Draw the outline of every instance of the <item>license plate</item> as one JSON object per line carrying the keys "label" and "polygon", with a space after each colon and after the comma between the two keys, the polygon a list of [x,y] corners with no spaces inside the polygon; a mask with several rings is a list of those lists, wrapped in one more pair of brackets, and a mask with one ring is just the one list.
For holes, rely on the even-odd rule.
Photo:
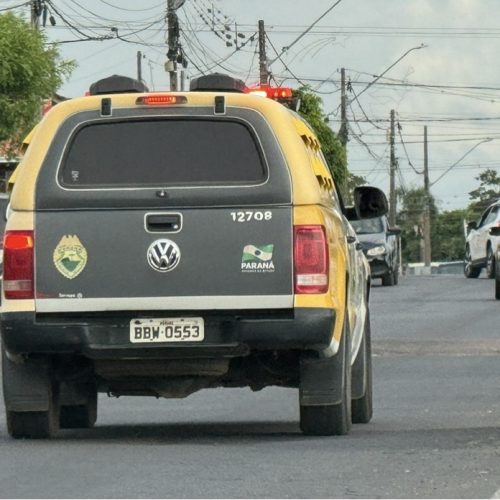
{"label": "license plate", "polygon": [[200,342],[204,340],[204,322],[203,318],[162,318],[160,319],[133,319],[130,323],[130,342],[135,343],[153,343],[176,342]]}

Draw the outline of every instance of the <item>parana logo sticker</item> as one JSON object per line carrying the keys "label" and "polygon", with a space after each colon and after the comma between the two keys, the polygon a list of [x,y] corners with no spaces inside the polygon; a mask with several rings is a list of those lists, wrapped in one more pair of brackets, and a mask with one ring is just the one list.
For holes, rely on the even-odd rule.
{"label": "parana logo sticker", "polygon": [[72,279],[76,277],[82,272],[86,265],[87,261],[87,251],[76,235],[64,235],[53,252],[53,261],[58,271],[64,276],[69,279]]}
{"label": "parana logo sticker", "polygon": [[243,248],[241,267],[242,272],[259,273],[267,273],[275,271],[273,260],[273,256],[274,244],[268,244],[263,246],[247,245]]}

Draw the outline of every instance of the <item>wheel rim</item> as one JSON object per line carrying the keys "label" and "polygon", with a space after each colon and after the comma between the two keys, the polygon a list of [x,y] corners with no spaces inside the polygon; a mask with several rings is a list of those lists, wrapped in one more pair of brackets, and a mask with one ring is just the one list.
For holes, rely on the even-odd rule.
{"label": "wheel rim", "polygon": [[467,247],[464,261],[464,267],[466,273],[470,272],[471,264],[470,250]]}

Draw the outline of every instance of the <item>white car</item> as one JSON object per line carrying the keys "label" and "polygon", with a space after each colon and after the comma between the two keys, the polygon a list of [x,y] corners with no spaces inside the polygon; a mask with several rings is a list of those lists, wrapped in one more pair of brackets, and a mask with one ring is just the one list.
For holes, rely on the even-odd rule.
{"label": "white car", "polygon": [[491,235],[490,229],[496,227],[500,227],[500,199],[487,208],[481,216],[479,221],[470,222],[467,227],[468,233],[466,239],[466,243],[464,265],[464,273],[467,278],[477,278],[483,268],[486,268],[486,274],[488,278],[495,278],[495,270],[496,250],[500,241],[500,236]]}
{"label": "white car", "polygon": [[498,243],[496,247],[495,258],[495,298],[500,301],[500,226],[495,226],[490,229],[490,234],[496,238]]}

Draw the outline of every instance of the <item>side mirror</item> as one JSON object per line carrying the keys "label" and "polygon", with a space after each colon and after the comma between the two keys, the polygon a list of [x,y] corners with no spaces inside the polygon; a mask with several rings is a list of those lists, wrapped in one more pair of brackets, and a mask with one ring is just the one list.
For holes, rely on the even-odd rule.
{"label": "side mirror", "polygon": [[393,236],[399,236],[401,233],[401,229],[398,227],[394,227],[392,228],[388,228],[387,234]]}
{"label": "side mirror", "polygon": [[354,207],[358,218],[360,219],[380,217],[388,213],[388,204],[386,196],[380,189],[369,186],[359,186],[354,189],[353,198],[354,196]]}
{"label": "side mirror", "polygon": [[6,207],[3,215],[4,219],[4,221],[7,221],[8,217],[10,213],[10,202],[9,202]]}
{"label": "side mirror", "polygon": [[467,232],[470,232],[472,230],[476,230],[477,228],[477,223],[476,221],[472,221],[467,224]]}
{"label": "side mirror", "polygon": [[496,226],[497,227],[491,227],[489,231],[492,236],[500,236],[500,227]]}

